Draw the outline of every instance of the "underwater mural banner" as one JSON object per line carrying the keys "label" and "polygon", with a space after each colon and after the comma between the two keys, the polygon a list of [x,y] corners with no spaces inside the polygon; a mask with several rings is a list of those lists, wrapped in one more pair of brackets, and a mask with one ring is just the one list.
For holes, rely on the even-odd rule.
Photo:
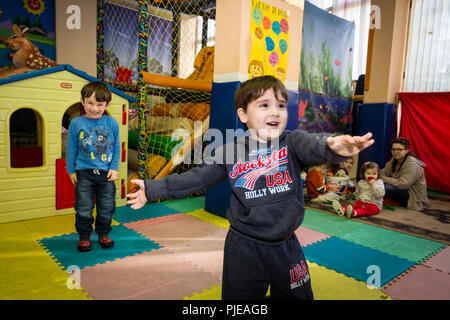
{"label": "underwater mural banner", "polygon": [[299,81],[299,113],[298,128],[311,132],[351,133],[352,121],[352,114],[351,110],[352,102],[352,65],[355,28],[353,23],[333,15],[305,1]]}
{"label": "underwater mural banner", "polygon": [[284,82],[286,77],[286,73],[289,51],[289,23],[288,12],[279,8],[273,6],[257,0],[252,0],[251,5],[251,23],[250,27],[251,41],[251,47],[250,58],[248,68],[248,79],[264,75],[272,75]]}

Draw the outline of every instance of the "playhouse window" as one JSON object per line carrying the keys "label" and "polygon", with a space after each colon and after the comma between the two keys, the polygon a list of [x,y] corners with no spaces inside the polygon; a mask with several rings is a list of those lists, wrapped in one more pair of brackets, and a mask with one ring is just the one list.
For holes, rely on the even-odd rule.
{"label": "playhouse window", "polygon": [[13,113],[10,119],[10,150],[11,168],[39,167],[43,165],[43,122],[41,116],[33,110],[28,108],[22,108]]}

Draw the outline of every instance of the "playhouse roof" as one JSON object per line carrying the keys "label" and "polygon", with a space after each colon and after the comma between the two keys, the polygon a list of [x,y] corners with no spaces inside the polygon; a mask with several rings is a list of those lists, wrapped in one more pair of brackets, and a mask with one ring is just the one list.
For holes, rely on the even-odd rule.
{"label": "playhouse roof", "polygon": [[[66,64],[62,64],[55,67],[46,68],[41,70],[31,71],[27,73],[19,75],[14,75],[7,78],[0,79],[0,85],[22,80],[53,73],[62,71],[66,70],[83,78],[89,81],[101,81],[97,78],[89,75],[86,72],[76,69],[70,65]],[[111,86],[110,84],[106,83],[109,88],[110,88],[112,92],[130,101],[130,102],[134,102],[137,100],[135,98],[126,94],[122,91]]]}

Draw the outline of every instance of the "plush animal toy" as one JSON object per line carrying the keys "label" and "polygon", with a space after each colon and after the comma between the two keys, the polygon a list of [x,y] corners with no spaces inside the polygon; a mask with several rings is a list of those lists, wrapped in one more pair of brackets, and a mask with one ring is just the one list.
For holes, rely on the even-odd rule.
{"label": "plush animal toy", "polygon": [[25,38],[30,28],[25,28],[21,31],[18,26],[14,24],[12,27],[13,35],[6,39],[5,46],[15,52],[13,56],[13,62],[14,66],[1,69],[0,72],[0,78],[5,78],[13,75],[22,74],[30,71],[43,69],[49,67],[54,67],[58,65],[56,62],[42,55],[37,47]]}

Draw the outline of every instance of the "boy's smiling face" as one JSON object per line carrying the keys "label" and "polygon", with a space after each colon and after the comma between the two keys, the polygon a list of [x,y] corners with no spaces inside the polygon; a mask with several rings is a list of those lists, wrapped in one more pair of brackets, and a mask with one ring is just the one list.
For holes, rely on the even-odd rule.
{"label": "boy's smiling face", "polygon": [[94,92],[90,97],[86,97],[81,99],[81,102],[84,107],[86,113],[85,117],[93,119],[97,119],[101,118],[108,104],[106,101],[102,102],[96,100]]}
{"label": "boy's smiling face", "polygon": [[270,89],[265,91],[263,95],[247,104],[247,110],[240,108],[237,110],[238,116],[241,122],[244,123],[251,132],[252,138],[260,142],[267,142],[279,137],[286,128],[288,116],[287,109],[287,102],[278,93],[278,99],[273,90]]}

